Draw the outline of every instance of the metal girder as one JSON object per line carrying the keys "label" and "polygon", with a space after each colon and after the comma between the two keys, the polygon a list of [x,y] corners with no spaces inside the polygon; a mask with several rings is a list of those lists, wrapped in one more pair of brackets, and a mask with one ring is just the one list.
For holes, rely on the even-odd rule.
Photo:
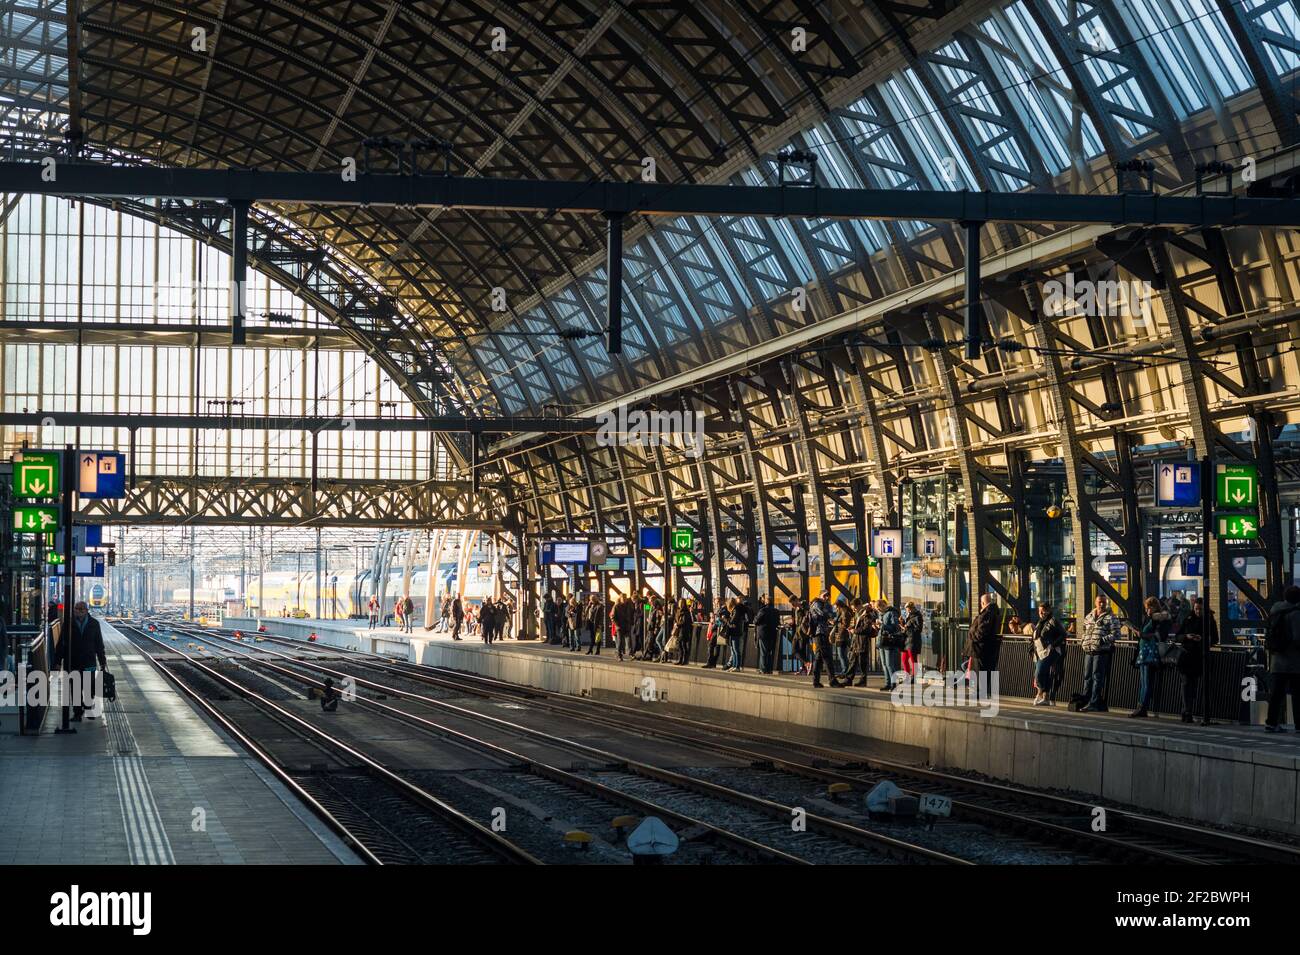
{"label": "metal girder", "polygon": [[[1063,463],[1066,489],[1074,505],[1071,515],[1071,537],[1075,568],[1076,606],[1086,613],[1096,592],[1123,608],[1129,619],[1140,619],[1143,594],[1142,534],[1130,438],[1120,427],[1110,429],[1114,452],[1111,458],[1088,451],[1079,437],[1076,423],[1081,412],[1105,418],[1124,418],[1123,395],[1112,375],[1103,375],[1108,407],[1102,407],[1084,397],[1064,370],[1060,350],[1082,350],[1088,346],[1064,335],[1053,318],[1040,314],[1038,306],[1042,296],[1036,282],[993,284],[987,289],[990,297],[1030,326],[1038,347],[1046,350],[1041,356],[1056,427],[1060,437],[1059,448]],[[1128,591],[1125,595],[1093,566],[1095,553],[1092,543],[1094,531],[1103,535],[1121,549],[1119,557],[1128,565]],[[1100,513],[1099,504],[1118,501],[1122,521],[1118,528]],[[1104,346],[1099,323],[1089,322],[1089,338],[1094,349]],[[1020,615],[1027,620],[1027,605]]]}
{"label": "metal girder", "polygon": [[[599,420],[582,418],[438,416],[407,418],[221,415],[200,415],[37,411],[33,412],[0,412],[0,425],[38,427],[52,420],[62,427],[112,428],[131,429],[184,428],[203,430],[251,430],[325,432],[336,431],[461,433],[475,434],[506,433],[570,434],[597,432],[602,424]],[[737,425],[724,420],[707,420],[702,424],[706,433],[731,433]]]}
{"label": "metal girder", "polygon": [[1102,195],[1043,193],[709,185],[597,181],[577,183],[546,180],[473,178],[369,173],[347,182],[335,173],[285,172],[233,169],[133,167],[61,162],[52,182],[42,176],[47,167],[38,162],[0,161],[0,177],[9,192],[70,197],[125,198],[141,197],[337,206],[402,206],[495,209],[592,214],[637,212],[648,215],[759,216],[852,219],[1132,225],[1300,227],[1300,198],[1147,194]]}
{"label": "metal girder", "polygon": [[[784,366],[785,384],[794,414],[795,440],[802,456],[817,527],[824,590],[834,601],[839,593],[847,598],[867,596],[868,569],[867,558],[867,524],[865,508],[865,477],[861,475],[825,474],[827,469],[841,469],[854,454],[851,430],[845,421],[828,427],[814,422],[810,413],[843,408],[843,397],[834,363],[824,353],[810,356],[793,356]],[[837,577],[836,571],[857,575],[857,591]],[[846,555],[847,561],[835,561],[836,550]]]}
{"label": "metal girder", "polygon": [[320,478],[314,484],[309,478],[252,478],[152,475],[137,476],[123,499],[81,499],[77,521],[102,524],[289,526],[312,527],[448,527],[466,529],[495,530],[513,527],[513,507],[498,491],[486,490],[474,496],[466,484],[451,482],[385,481]]}
{"label": "metal girder", "polygon": [[[762,546],[762,559],[766,571],[768,600],[773,602],[778,588],[789,598],[809,599],[809,539],[804,510],[803,490],[793,447],[781,438],[769,438],[773,425],[786,425],[781,389],[784,383],[777,369],[769,367],[755,376],[735,376],[726,381],[733,407],[742,427],[742,453],[754,492]],[[800,580],[798,591],[792,589],[778,576],[775,557],[780,552],[783,562]],[[776,480],[769,483],[764,470],[775,472]]]}
{"label": "metal girder", "polygon": [[[1195,452],[1200,458],[1252,461],[1261,448],[1240,442],[1222,429],[1209,407],[1207,388],[1209,381],[1238,397],[1265,396],[1271,387],[1259,375],[1259,356],[1247,328],[1228,338],[1236,351],[1242,380],[1236,381],[1201,358],[1192,320],[1193,313],[1203,319],[1202,339],[1206,328],[1224,322],[1224,316],[1197,298],[1188,286],[1190,269],[1178,269],[1171,254],[1172,247],[1204,266],[1203,273],[1213,277],[1225,310],[1234,317],[1243,313],[1244,305],[1233,264],[1222,236],[1212,231],[1203,234],[1199,244],[1184,236],[1173,237],[1161,231],[1137,236],[1142,241],[1126,244],[1102,243],[1100,249],[1157,289],[1169,323],[1172,348],[1179,361],[1179,371]],[[1275,591],[1282,579],[1281,517],[1276,468],[1271,466],[1271,449],[1259,471],[1261,534],[1257,553],[1264,558],[1269,588]],[[1227,623],[1224,582],[1230,581],[1262,612],[1266,613],[1275,594],[1262,594],[1233,567],[1230,557],[1249,553],[1244,548],[1229,552],[1217,537],[1206,556],[1207,598],[1222,627]],[[1271,445],[1276,430],[1271,414],[1257,408],[1256,432]]]}
{"label": "metal girder", "polygon": [[[1077,103],[1087,112],[1111,162],[1123,162],[1138,154],[1158,154],[1158,150],[1145,134],[1135,134],[1124,125],[1128,122],[1158,135],[1169,155],[1160,164],[1170,167],[1174,175],[1161,174],[1161,181],[1177,184],[1190,178],[1193,162],[1176,116],[1137,47],[1135,38],[1113,3],[1074,0],[1060,8],[1047,0],[1027,0],[1025,7],[1034,20],[1068,80]],[[1136,85],[1149,108],[1144,112],[1137,107],[1132,88]],[[1062,9],[1067,15],[1064,23],[1057,12]],[[1104,84],[1097,82],[1098,75],[1107,77]]]}
{"label": "metal girder", "polygon": [[1269,27],[1265,20],[1279,17],[1278,9],[1286,4],[1277,2],[1245,3],[1240,0],[1218,0],[1217,8],[1241,52],[1277,133],[1281,148],[1295,144],[1300,133],[1297,123],[1297,116],[1300,106],[1293,84],[1284,84],[1268,49],[1272,47],[1288,58],[1296,53],[1296,39]]}

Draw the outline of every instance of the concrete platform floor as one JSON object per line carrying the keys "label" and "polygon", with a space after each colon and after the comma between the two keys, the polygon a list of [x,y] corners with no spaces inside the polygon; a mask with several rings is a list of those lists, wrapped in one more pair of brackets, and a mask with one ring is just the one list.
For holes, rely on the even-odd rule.
{"label": "concrete platform floor", "polygon": [[55,734],[60,712],[51,706],[39,735],[0,735],[0,864],[235,864],[258,863],[319,864],[355,863],[360,861],[269,772],[181,696],[119,632],[102,620],[109,670],[116,676],[118,701],[105,706],[103,718],[75,723],[76,735]]}

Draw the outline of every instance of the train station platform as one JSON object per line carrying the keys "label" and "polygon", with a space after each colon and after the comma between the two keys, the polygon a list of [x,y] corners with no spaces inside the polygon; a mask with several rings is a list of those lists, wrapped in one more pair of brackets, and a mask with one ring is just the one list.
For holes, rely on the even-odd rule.
{"label": "train station platform", "polygon": [[[867,688],[812,688],[810,678],[792,674],[733,673],[636,661],[620,662],[609,652],[597,657],[530,642],[504,642],[489,648],[479,642],[419,637],[411,641],[411,659],[551,690],[649,708],[664,702],[702,713],[720,712],[777,735],[793,726],[814,730],[828,730],[897,746],[922,747],[931,767],[963,770],[1042,789],[1070,791],[1120,804],[1208,822],[1300,835],[1300,734],[1265,734],[1261,727],[1219,723],[1209,726],[1183,724],[1176,718],[1132,720],[1121,714],[1074,714],[1064,706],[1034,707],[1027,701],[1001,696],[996,714],[977,705],[927,705],[925,698],[897,700],[882,691],[883,679],[873,676]],[[646,677],[653,679],[656,702],[643,700]]]}
{"label": "train station platform", "polygon": [[39,734],[0,734],[0,864],[329,864],[361,861],[265,768],[179,694],[126,639],[106,621],[102,621],[109,670],[116,677],[117,701],[105,705],[102,718],[74,723],[76,734],[56,734],[61,711],[54,705],[48,709]]}
{"label": "train station platform", "polygon": [[[460,670],[562,693],[649,708],[665,703],[706,719],[710,715],[779,736],[792,730],[825,731],[919,752],[930,767],[962,770],[1013,783],[1075,794],[1188,819],[1300,836],[1300,733],[1266,734],[1261,727],[1219,721],[1211,726],[1182,723],[1176,716],[1133,720],[1116,710],[1108,714],[1075,714],[1062,705],[1034,708],[1026,699],[1001,695],[996,710],[909,698],[899,701],[881,691],[882,679],[873,675],[868,688],[813,689],[810,678],[792,673],[765,675],[747,669],[738,673],[629,660],[621,663],[609,650],[597,657],[534,641],[502,641],[489,648],[474,636],[455,643],[445,634],[418,631],[411,636],[348,627],[347,622],[267,620],[269,632],[298,637],[300,629],[318,632],[318,642],[366,650],[374,639],[417,662]],[[646,677],[653,680],[655,701],[645,701]]]}

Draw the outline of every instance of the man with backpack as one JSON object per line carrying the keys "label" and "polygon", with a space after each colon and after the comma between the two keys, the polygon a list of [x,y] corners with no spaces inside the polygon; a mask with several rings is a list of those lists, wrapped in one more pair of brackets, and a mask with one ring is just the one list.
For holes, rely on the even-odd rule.
{"label": "man with backpack", "polygon": [[1272,733],[1283,732],[1286,713],[1286,699],[1288,692],[1291,697],[1293,720],[1300,724],[1300,586],[1292,585],[1284,591],[1283,600],[1273,605],[1270,611],[1265,643],[1269,656],[1270,688],[1265,730]]}

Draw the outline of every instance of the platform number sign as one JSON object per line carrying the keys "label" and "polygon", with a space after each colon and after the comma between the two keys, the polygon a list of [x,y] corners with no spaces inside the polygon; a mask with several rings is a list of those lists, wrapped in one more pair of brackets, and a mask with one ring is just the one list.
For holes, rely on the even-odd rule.
{"label": "platform number sign", "polygon": [[47,451],[27,451],[14,458],[13,487],[14,496],[20,498],[44,498],[57,496],[60,492],[61,484],[60,453]]}
{"label": "platform number sign", "polygon": [[1219,507],[1233,509],[1253,508],[1257,506],[1258,496],[1258,467],[1252,463],[1245,464],[1216,464],[1216,502]]}

